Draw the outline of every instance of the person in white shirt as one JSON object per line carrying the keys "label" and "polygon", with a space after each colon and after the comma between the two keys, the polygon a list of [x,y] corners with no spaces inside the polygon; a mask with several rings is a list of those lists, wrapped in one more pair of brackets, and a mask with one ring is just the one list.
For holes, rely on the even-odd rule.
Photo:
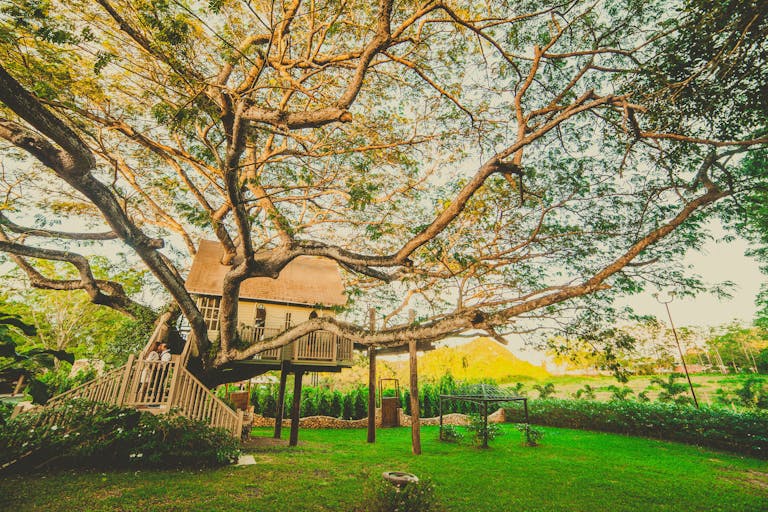
{"label": "person in white shirt", "polygon": [[[139,399],[144,400],[148,394],[152,394],[150,389],[153,380],[153,365],[147,365],[142,370],[140,379],[141,385],[139,392]],[[150,362],[157,362],[161,360],[161,357],[157,346],[151,349],[146,356],[145,361]]]}
{"label": "person in white shirt", "polygon": [[166,343],[160,343],[158,346],[159,356],[159,360],[162,362],[171,362],[171,352]]}

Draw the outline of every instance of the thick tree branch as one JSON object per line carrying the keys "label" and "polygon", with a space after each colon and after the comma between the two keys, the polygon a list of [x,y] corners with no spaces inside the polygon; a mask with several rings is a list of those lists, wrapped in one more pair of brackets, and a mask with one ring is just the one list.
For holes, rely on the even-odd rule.
{"label": "thick tree branch", "polygon": [[[115,282],[95,279],[89,263],[86,258],[81,255],[67,251],[31,247],[9,241],[5,234],[0,231],[0,251],[9,253],[14,261],[27,275],[33,287],[55,290],[75,290],[82,289],[87,293],[92,303],[107,306],[135,318],[144,315],[154,315],[152,310],[130,299],[120,284]],[[54,280],[45,277],[24,259],[24,257],[66,262],[71,264],[78,270],[80,280]]]}
{"label": "thick tree branch", "polygon": [[363,327],[339,321],[333,318],[316,318],[295,326],[272,338],[243,350],[221,355],[216,364],[222,365],[231,360],[248,358],[263,351],[284,346],[293,341],[314,331],[323,330],[351,339],[358,344],[383,347],[402,346],[412,340],[421,341],[435,341],[471,329],[480,329],[492,331],[509,323],[511,319],[539,309],[608,288],[607,280],[629,264],[641,253],[677,228],[696,211],[729,194],[718,190],[709,191],[685,204],[678,214],[662,226],[649,232],[626,250],[623,254],[606,265],[593,276],[580,284],[551,287],[547,291],[541,290],[519,303],[492,313],[485,314],[480,307],[467,308],[417,326],[400,326],[371,332]]}
{"label": "thick tree branch", "polygon": [[179,304],[197,337],[201,353],[207,349],[208,338],[204,321],[196,305],[187,292],[176,271],[171,269],[157,250],[164,245],[162,240],[149,238],[132,222],[109,189],[91,174],[96,162],[89,149],[75,133],[47,109],[0,67],[0,100],[42,133],[59,144],[63,150],[57,150],[42,136],[14,122],[0,120],[0,136],[28,152],[52,169],[60,178],[85,196],[100,210],[106,221],[121,240],[134,249],[153,273]]}
{"label": "thick tree branch", "polygon": [[97,240],[101,241],[118,239],[117,235],[113,231],[97,233],[93,233],[83,232],[79,233],[75,232],[66,232],[21,226],[13,222],[6,216],[0,212],[0,227],[3,227],[15,233],[38,237],[73,240]]}

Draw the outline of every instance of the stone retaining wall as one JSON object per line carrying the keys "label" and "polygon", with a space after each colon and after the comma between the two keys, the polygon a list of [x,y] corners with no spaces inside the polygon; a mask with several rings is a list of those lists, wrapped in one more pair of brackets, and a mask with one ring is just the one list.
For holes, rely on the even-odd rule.
{"label": "stone retaining wall", "polygon": [[[367,418],[356,420],[346,420],[325,416],[311,416],[300,418],[299,423],[300,428],[321,429],[319,428],[334,429],[367,428]],[[469,424],[469,416],[457,413],[443,415],[443,424],[465,426]],[[275,418],[267,418],[260,415],[253,415],[252,426],[257,427],[274,427]],[[489,423],[504,423],[504,409],[500,409],[489,416]],[[439,426],[439,417],[432,418],[420,418],[420,425]],[[411,417],[403,413],[402,409],[399,409],[401,426],[411,426]],[[380,409],[377,409],[376,422],[377,427],[381,427]],[[291,419],[283,419],[283,427],[290,428]]]}

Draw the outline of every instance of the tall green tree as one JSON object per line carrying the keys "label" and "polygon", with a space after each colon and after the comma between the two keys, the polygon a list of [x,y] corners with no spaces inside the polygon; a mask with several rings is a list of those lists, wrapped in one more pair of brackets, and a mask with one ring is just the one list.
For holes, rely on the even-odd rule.
{"label": "tall green tree", "polygon": [[[99,278],[92,270],[92,244],[124,250],[143,263],[188,321],[207,382],[244,376],[251,370],[237,362],[322,328],[366,345],[391,346],[479,329],[502,341],[504,331],[528,330],[550,318],[578,320],[581,313],[604,316],[613,296],[672,281],[695,284],[677,263],[686,250],[700,246],[702,221],[717,201],[740,194],[749,181],[735,186],[733,156],[768,143],[756,130],[745,99],[740,116],[711,116],[705,108],[681,108],[678,90],[690,95],[692,106],[703,98],[690,93],[706,73],[670,61],[671,49],[691,39],[691,47],[718,30],[728,49],[756,48],[766,9],[735,11],[738,24],[699,23],[695,4],[660,1],[463,2],[216,1],[205,3],[110,0],[14,0],[0,9],[0,133],[6,165],[0,246],[38,288],[85,290],[91,301],[137,317],[152,312],[126,292],[119,278]],[[302,254],[330,258],[346,270],[350,295],[379,303],[388,325],[370,333],[353,301],[345,321],[320,317],[292,327],[264,343],[243,347],[238,341],[237,301],[241,282],[253,276],[275,277],[291,261]],[[223,282],[217,350],[213,350],[202,315],[182,282],[198,237],[216,238],[224,249],[223,263],[230,268]],[[755,79],[754,73],[727,73],[728,88],[713,89],[708,101],[724,101]],[[65,261],[78,271],[75,279],[44,275],[35,268],[38,260]],[[414,325],[403,312],[412,307],[421,312]],[[695,65],[699,55],[692,51],[683,58]],[[745,34],[737,46],[727,42],[738,33]],[[730,69],[728,59],[719,59],[717,69]],[[694,78],[677,87],[679,73]]]}

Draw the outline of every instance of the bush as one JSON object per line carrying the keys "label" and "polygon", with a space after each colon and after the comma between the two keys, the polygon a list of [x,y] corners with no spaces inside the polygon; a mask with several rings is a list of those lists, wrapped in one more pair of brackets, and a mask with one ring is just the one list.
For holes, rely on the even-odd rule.
{"label": "bush", "polygon": [[343,409],[343,413],[342,415],[343,419],[348,420],[352,419],[354,415],[353,401],[353,397],[350,393],[346,393],[343,397],[342,407]]}
{"label": "bush", "polygon": [[276,415],[277,404],[276,400],[272,394],[266,394],[263,399],[260,405],[261,413],[264,417],[274,418]]}
{"label": "bush", "polygon": [[518,424],[517,429],[523,434],[524,438],[524,444],[531,447],[538,446],[540,440],[543,438],[544,432],[540,430],[533,428],[529,423]]}
{"label": "bush", "polygon": [[539,399],[545,399],[551,397],[555,392],[555,388],[554,384],[550,382],[542,385],[538,384],[533,385],[533,389],[539,393]]}
{"label": "bush", "polygon": [[484,417],[478,414],[470,414],[470,423],[467,428],[471,434],[474,442],[479,445],[484,445],[485,439],[487,434],[487,440],[490,441],[503,433],[499,425],[498,424],[485,421]]}
{"label": "bush", "polygon": [[693,405],[692,397],[688,395],[690,389],[688,384],[683,382],[677,382],[678,379],[682,379],[683,375],[678,373],[673,373],[668,375],[667,381],[658,376],[651,379],[651,383],[660,386],[662,390],[658,394],[658,400],[664,402],[673,402],[682,405]]}
{"label": "bush", "polygon": [[458,443],[464,438],[463,433],[459,430],[457,426],[453,425],[444,425],[441,430],[439,439],[442,441]]}
{"label": "bush", "polygon": [[343,399],[341,393],[337,391],[334,391],[332,397],[330,409],[330,416],[337,418],[341,418],[343,411]]}
{"label": "bush", "polygon": [[768,389],[765,378],[756,376],[750,376],[745,379],[739,381],[737,385],[718,389],[716,398],[718,402],[730,405],[733,404],[743,407],[749,408],[768,409]]}
{"label": "bush", "polygon": [[[698,409],[673,403],[625,401],[603,402],[580,400],[545,399],[529,401],[529,421],[533,424],[567,428],[582,429],[649,437],[663,440],[680,442],[768,458],[768,414],[764,411],[751,411],[735,412],[724,408],[706,407]],[[505,408],[505,418],[511,422],[523,422],[523,410],[520,406]]]}
{"label": "bush", "polygon": [[40,412],[23,414],[0,427],[0,465],[18,460],[13,469],[21,471],[44,466],[119,467],[199,467],[220,465],[234,462],[239,454],[239,440],[232,437],[230,433],[181,416],[155,415],[140,412],[133,409],[110,406],[77,399]]}
{"label": "bush", "polygon": [[424,479],[407,484],[403,488],[399,488],[379,477],[369,489],[366,495],[366,502],[360,510],[367,512],[438,512],[444,510],[437,498],[434,485],[430,479]]}
{"label": "bush", "polygon": [[16,405],[16,403],[9,400],[8,401],[4,400],[0,400],[0,425],[4,425],[9,419]]}

